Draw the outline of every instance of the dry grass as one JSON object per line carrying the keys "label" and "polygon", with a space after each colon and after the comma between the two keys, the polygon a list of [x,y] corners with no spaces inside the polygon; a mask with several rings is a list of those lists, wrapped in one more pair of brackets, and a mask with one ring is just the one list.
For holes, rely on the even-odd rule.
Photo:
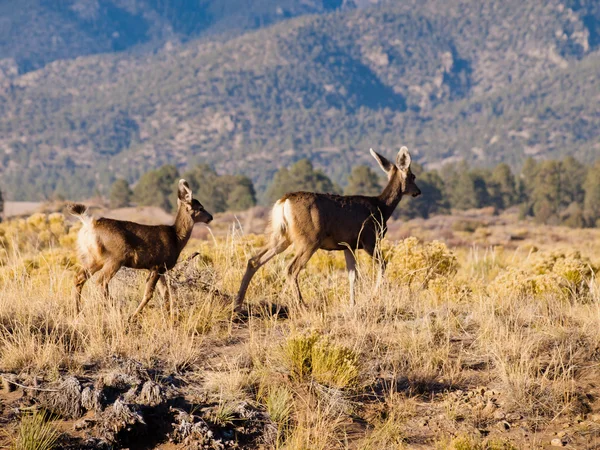
{"label": "dry grass", "polygon": [[[235,402],[246,401],[261,405],[277,429],[271,447],[291,449],[374,448],[408,448],[415,439],[445,448],[512,448],[507,440],[473,439],[468,432],[495,424],[494,410],[517,414],[537,427],[549,426],[558,418],[586,414],[591,406],[585,400],[585,380],[597,368],[600,345],[600,290],[595,276],[597,263],[584,244],[559,253],[550,248],[533,252],[529,242],[525,248],[462,246],[451,248],[440,242],[423,243],[411,238],[398,243],[385,241],[390,268],[380,289],[375,291],[376,272],[370,260],[361,255],[356,308],[349,307],[343,255],[318,251],[300,280],[309,308],[297,311],[283,275],[289,254],[275,259],[256,275],[248,293],[252,314],[245,324],[237,324],[231,314],[231,300],[222,294],[235,294],[248,257],[262,244],[262,238],[234,233],[205,241],[192,241],[185,253],[199,251],[201,255],[171,277],[176,297],[177,317],[172,323],[161,300],[156,297],[132,327],[125,320],[141,298],[144,273],[122,270],[111,284],[112,300],[103,299],[93,281],[85,287],[82,315],[75,316],[71,298],[74,268],[73,233],[61,217],[36,217],[0,225],[0,235],[4,248],[0,261],[0,371],[55,379],[65,373],[81,375],[106,367],[115,356],[136,360],[146,368],[188,374],[217,407],[212,411],[215,424],[233,421]],[[491,410],[446,395],[458,389],[466,394],[480,386],[500,392]],[[286,320],[272,313],[270,304],[290,309]],[[439,425],[415,431],[415,421],[425,418]],[[579,242],[573,231],[560,230],[564,242]]]}

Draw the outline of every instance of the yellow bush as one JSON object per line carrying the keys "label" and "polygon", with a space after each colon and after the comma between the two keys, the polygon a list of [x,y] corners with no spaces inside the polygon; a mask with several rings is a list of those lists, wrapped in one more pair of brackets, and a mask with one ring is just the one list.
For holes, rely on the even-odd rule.
{"label": "yellow bush", "polygon": [[589,261],[577,253],[566,255],[562,253],[547,253],[542,252],[536,253],[531,261],[519,268],[512,267],[502,272],[492,281],[489,288],[495,292],[523,296],[531,295],[536,296],[547,294],[555,294],[567,299],[571,298],[586,299],[590,294],[590,286],[596,271]]}
{"label": "yellow bush", "polygon": [[68,235],[68,229],[63,215],[59,213],[53,213],[49,215],[41,213],[36,213],[26,219],[20,219],[8,221],[0,224],[0,244],[8,251],[36,251],[42,249],[60,245],[63,238]]}
{"label": "yellow bush", "polygon": [[360,364],[358,355],[350,349],[331,342],[327,339],[321,339],[316,333],[291,336],[284,344],[283,351],[284,362],[288,369],[292,378],[297,381],[304,381],[310,376],[317,382],[330,387],[341,388],[353,387],[357,384],[360,371]]}
{"label": "yellow bush", "polygon": [[389,261],[388,268],[389,277],[410,285],[419,284],[426,288],[431,280],[441,277],[447,277],[452,275],[456,272],[458,265],[457,259],[454,253],[443,243],[439,241],[433,241],[425,243],[420,243],[418,239],[414,237],[410,237],[387,249]]}
{"label": "yellow bush", "polygon": [[342,346],[331,343],[325,340],[313,344],[311,355],[311,366],[313,378],[318,382],[330,387],[341,388],[353,387],[357,384],[359,376],[359,359],[357,354],[352,350]]}

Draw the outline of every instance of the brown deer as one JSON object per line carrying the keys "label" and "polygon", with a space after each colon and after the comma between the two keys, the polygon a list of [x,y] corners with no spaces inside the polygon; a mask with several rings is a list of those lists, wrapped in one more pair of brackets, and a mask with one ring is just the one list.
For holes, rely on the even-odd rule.
{"label": "brown deer", "polygon": [[387,221],[405,193],[417,197],[422,193],[415,183],[415,175],[410,171],[411,157],[406,147],[401,147],[394,164],[371,149],[370,151],[388,177],[388,182],[381,195],[373,197],[357,195],[345,196],[329,194],[305,192],[288,193],[276,202],[271,212],[270,231],[270,241],[257,255],[250,259],[235,301],[235,310],[240,310],[247,290],[252,278],[259,268],[294,243],[296,254],[289,266],[287,272],[299,304],[304,305],[298,282],[298,274],[318,249],[344,251],[350,284],[350,302],[354,305],[354,287],[356,276],[356,268],[355,249],[363,249],[376,261],[380,268],[379,280],[385,269],[385,262],[378,247],[378,240],[385,235]]}
{"label": "brown deer", "polygon": [[136,269],[146,269],[150,271],[142,301],[130,319],[137,315],[142,310],[152,297],[158,282],[165,299],[169,302],[170,314],[173,318],[173,303],[164,274],[174,267],[181,252],[189,240],[195,223],[208,223],[214,218],[204,208],[198,200],[192,198],[192,192],[187,182],[181,178],[178,187],[178,208],[174,224],[170,226],[165,225],[151,226],[125,221],[102,218],[95,219],[86,214],[87,207],[80,204],[69,205],[69,212],[81,220],[83,225],[78,234],[77,244],[78,254],[82,266],[75,278],[75,300],[77,313],[79,313],[82,289],[87,280],[97,272],[105,297],[109,296],[108,283],[122,266]]}

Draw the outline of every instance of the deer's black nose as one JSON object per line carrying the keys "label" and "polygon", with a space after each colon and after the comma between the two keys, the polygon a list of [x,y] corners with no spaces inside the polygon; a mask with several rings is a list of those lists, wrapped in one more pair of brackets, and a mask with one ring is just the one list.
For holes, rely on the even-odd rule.
{"label": "deer's black nose", "polygon": [[421,191],[419,189],[417,192],[413,193],[413,197],[417,197],[421,195]]}
{"label": "deer's black nose", "polygon": [[211,222],[213,220],[213,216],[209,214],[208,213],[208,217],[206,222],[207,224]]}

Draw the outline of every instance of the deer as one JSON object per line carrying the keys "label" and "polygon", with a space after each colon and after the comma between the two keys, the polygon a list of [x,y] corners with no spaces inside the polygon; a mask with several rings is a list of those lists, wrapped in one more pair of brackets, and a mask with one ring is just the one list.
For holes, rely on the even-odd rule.
{"label": "deer", "polygon": [[200,202],[192,197],[192,192],[187,182],[182,178],[178,184],[177,212],[173,225],[145,225],[133,222],[106,218],[94,218],[87,214],[87,206],[80,204],[72,204],[68,206],[69,212],[80,220],[83,224],[77,235],[77,253],[81,266],[75,277],[75,305],[77,315],[81,310],[81,297],[83,288],[87,280],[98,272],[98,280],[105,298],[109,298],[109,282],[121,267],[149,270],[143,299],[135,311],[130,317],[130,321],[141,312],[152,297],[158,284],[160,292],[169,306],[170,316],[173,320],[173,302],[169,287],[165,277],[166,272],[175,266],[180,254],[190,239],[193,227],[197,223],[210,223],[214,217],[204,209]]}
{"label": "deer", "polygon": [[407,148],[403,146],[398,152],[395,164],[371,149],[370,152],[388,178],[387,184],[379,196],[348,195],[337,195],[324,193],[304,192],[287,193],[274,204],[271,212],[270,223],[267,229],[270,236],[267,244],[254,256],[250,258],[235,301],[234,310],[240,312],[248,288],[253,277],[258,270],[275,256],[281,253],[293,244],[296,253],[287,269],[287,277],[293,288],[298,305],[305,308],[298,281],[299,274],[315,252],[320,249],[328,251],[344,251],[346,266],[350,287],[350,305],[355,306],[356,255],[354,250],[362,249],[371,256],[379,267],[378,286],[384,273],[386,264],[379,247],[379,240],[384,237],[387,230],[386,223],[404,195],[420,196],[421,192],[415,182],[417,177],[411,172],[411,157]]}

